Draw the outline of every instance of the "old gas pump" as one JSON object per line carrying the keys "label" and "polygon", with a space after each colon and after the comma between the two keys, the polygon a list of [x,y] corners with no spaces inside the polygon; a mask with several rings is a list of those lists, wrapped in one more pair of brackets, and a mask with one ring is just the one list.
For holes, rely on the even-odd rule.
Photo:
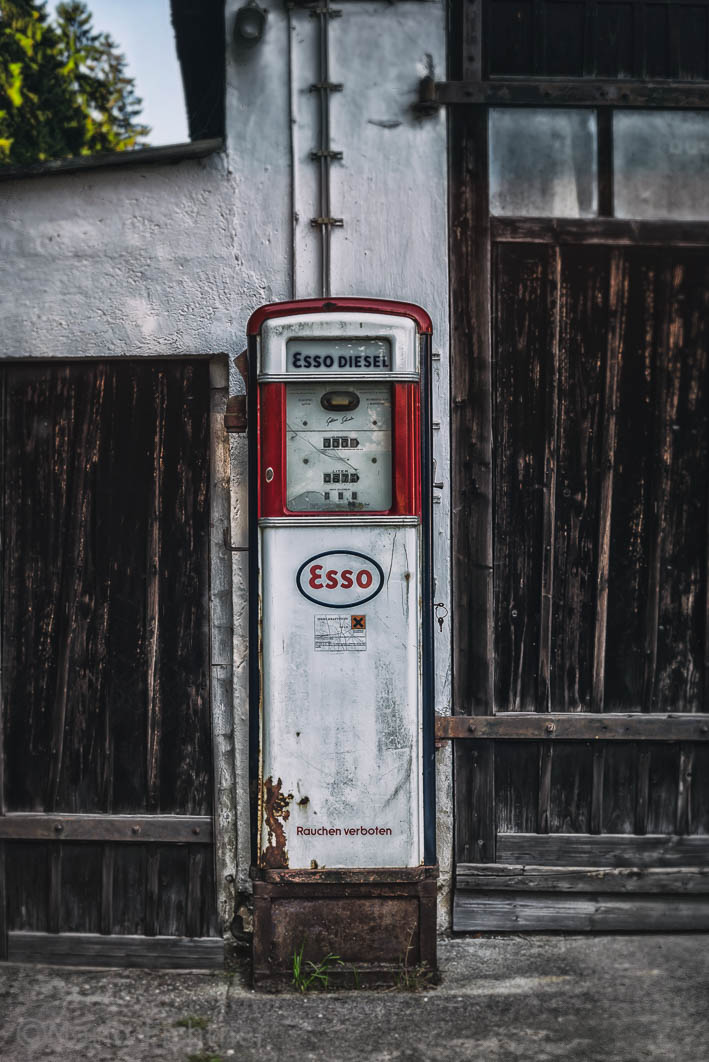
{"label": "old gas pump", "polygon": [[253,790],[254,978],[257,983],[289,977],[295,952],[316,963],[331,953],[362,978],[423,963],[435,968],[436,865],[434,827],[431,525],[430,318],[419,306],[389,301],[343,298],[274,304],[257,309],[249,321],[249,379],[251,587],[251,689]]}

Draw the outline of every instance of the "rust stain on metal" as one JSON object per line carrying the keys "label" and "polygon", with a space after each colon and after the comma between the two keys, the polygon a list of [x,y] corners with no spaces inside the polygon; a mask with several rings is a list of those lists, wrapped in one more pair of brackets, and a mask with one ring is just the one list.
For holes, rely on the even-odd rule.
{"label": "rust stain on metal", "polygon": [[282,781],[280,777],[275,784],[270,776],[264,781],[262,794],[264,820],[268,834],[268,844],[262,853],[261,862],[263,866],[270,868],[282,868],[288,866],[287,842],[283,823],[290,818],[289,804],[293,799],[293,793],[282,794]]}

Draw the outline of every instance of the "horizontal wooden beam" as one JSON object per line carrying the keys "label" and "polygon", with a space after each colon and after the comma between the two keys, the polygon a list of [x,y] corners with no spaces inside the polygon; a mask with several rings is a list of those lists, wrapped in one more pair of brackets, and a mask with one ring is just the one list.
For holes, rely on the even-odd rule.
{"label": "horizontal wooden beam", "polygon": [[491,864],[457,864],[456,888],[475,891],[550,891],[596,893],[628,893],[709,894],[709,867],[680,867],[668,868],[646,867],[555,867]]}
{"label": "horizontal wooden beam", "polygon": [[585,931],[653,931],[657,932],[704,931],[709,930],[709,898],[700,896],[682,898],[672,897],[604,895],[589,897],[551,893],[539,895],[527,893],[485,893],[457,891],[454,899],[453,930],[458,932]]}
{"label": "horizontal wooden beam", "polygon": [[224,961],[224,941],[220,938],[187,938],[63,933],[57,934],[16,931],[9,934],[8,958],[10,962],[40,963],[44,965],[108,966],[179,969],[222,969]]}
{"label": "horizontal wooden beam", "polygon": [[573,713],[531,713],[510,712],[491,716],[437,716],[435,722],[437,740],[471,739],[476,740],[528,740],[641,741],[647,740],[668,742],[691,741],[709,741],[709,715],[687,714],[682,715]]}
{"label": "horizontal wooden beam", "polygon": [[435,82],[430,78],[423,78],[419,92],[420,106],[431,107],[438,105],[474,105],[530,107],[551,106],[587,107],[699,109],[709,108],[709,82],[637,81],[624,79],[610,80],[579,78],[571,80],[548,78],[502,78],[483,81],[451,81]]}
{"label": "horizontal wooden beam", "polygon": [[497,833],[497,857],[499,863],[518,865],[597,868],[602,867],[709,867],[709,836],[699,835],[688,836],[605,834],[598,835],[582,834],[557,834]]}
{"label": "horizontal wooden beam", "polygon": [[210,816],[144,815],[73,814],[11,813],[0,817],[0,839],[10,840],[112,842],[147,842],[211,844],[213,837],[212,820]]}
{"label": "horizontal wooden beam", "polygon": [[613,218],[567,219],[559,218],[508,217],[492,217],[491,222],[491,237],[494,242],[534,242],[554,245],[573,244],[585,244],[627,246],[709,246],[709,222],[652,220],[632,220]]}

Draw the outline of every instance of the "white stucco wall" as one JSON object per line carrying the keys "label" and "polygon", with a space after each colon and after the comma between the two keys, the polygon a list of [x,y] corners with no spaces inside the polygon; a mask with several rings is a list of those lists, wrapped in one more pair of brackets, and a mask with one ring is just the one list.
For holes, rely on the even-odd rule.
{"label": "white stucco wall", "polygon": [[0,187],[0,345],[3,357],[82,357],[179,355],[238,351],[240,340],[235,329],[235,308],[244,296],[258,300],[265,292],[250,288],[248,270],[241,268],[235,256],[233,196],[223,155],[165,165],[102,169],[4,182]]}

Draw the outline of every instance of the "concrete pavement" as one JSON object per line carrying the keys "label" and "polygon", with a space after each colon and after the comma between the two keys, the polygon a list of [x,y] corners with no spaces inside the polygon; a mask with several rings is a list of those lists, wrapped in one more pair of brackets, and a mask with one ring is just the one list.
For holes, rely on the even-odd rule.
{"label": "concrete pavement", "polygon": [[254,993],[242,975],[124,970],[83,970],[12,965],[0,966],[0,1058],[9,1062],[97,1060],[104,1062],[250,1062],[291,1057],[301,1060],[404,1062],[475,1060],[479,1062],[561,1061],[568,1062],[709,1062],[709,935],[552,936],[540,935],[453,939],[440,943],[442,985],[414,992],[361,990],[269,996]]}

